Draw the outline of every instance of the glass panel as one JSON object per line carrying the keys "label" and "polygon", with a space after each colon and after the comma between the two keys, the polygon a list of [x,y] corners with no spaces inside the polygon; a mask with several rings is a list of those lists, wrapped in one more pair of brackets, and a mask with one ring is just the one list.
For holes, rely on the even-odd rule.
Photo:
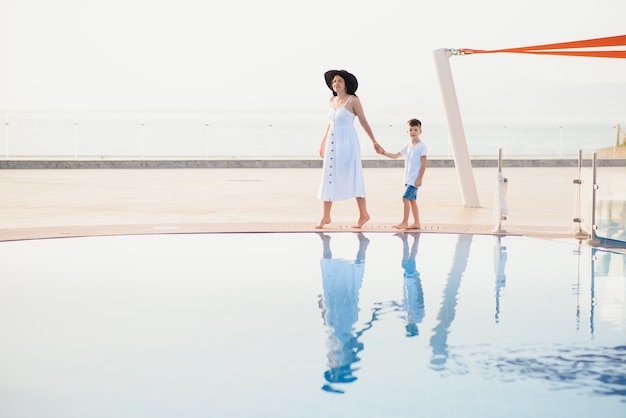
{"label": "glass panel", "polygon": [[598,188],[596,192],[596,221],[597,229],[596,233],[598,237],[620,241],[626,246],[626,169],[619,167],[604,167],[600,165],[602,160],[598,160],[597,169],[597,180]]}

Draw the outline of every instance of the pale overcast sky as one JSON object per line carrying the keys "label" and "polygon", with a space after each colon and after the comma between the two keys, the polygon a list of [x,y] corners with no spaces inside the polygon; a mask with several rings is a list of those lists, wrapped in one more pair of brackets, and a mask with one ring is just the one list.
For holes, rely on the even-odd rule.
{"label": "pale overcast sky", "polygon": [[[387,0],[379,2],[356,0],[329,1],[247,0],[235,1],[183,0],[0,0],[0,112],[34,110],[57,111],[91,111],[160,110],[169,111],[256,110],[269,113],[281,109],[309,111],[325,107],[329,92],[321,75],[329,68],[345,68],[359,77],[359,94],[367,111],[382,113],[404,112],[408,115],[442,115],[443,108],[432,51],[441,48],[496,49],[612,36],[626,34],[626,0],[505,0],[445,1]],[[470,117],[606,117],[626,121],[626,59],[541,56],[518,54],[487,54],[451,58],[450,62],[462,113]]]}

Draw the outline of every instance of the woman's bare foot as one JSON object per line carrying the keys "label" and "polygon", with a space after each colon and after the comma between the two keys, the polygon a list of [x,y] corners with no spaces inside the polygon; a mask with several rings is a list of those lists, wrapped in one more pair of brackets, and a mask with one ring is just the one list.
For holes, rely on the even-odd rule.
{"label": "woman's bare foot", "polygon": [[315,229],[321,229],[326,225],[332,222],[330,218],[322,218],[322,219],[319,224],[315,226]]}
{"label": "woman's bare foot", "polygon": [[403,230],[405,229],[409,229],[409,227],[407,223],[401,223],[397,225],[394,225],[393,228],[396,229]]}
{"label": "woman's bare foot", "polygon": [[419,224],[413,223],[415,224],[409,225],[407,229],[421,229],[421,225]]}
{"label": "woman's bare foot", "polygon": [[370,241],[362,232],[358,232],[357,235],[357,237],[360,243],[366,245],[370,243]]}
{"label": "woman's bare foot", "polygon": [[371,219],[369,215],[365,215],[365,216],[360,217],[356,224],[351,227],[353,228],[360,228]]}
{"label": "woman's bare foot", "polygon": [[321,241],[328,241],[332,238],[330,236],[322,232],[317,232],[318,236],[323,240]]}

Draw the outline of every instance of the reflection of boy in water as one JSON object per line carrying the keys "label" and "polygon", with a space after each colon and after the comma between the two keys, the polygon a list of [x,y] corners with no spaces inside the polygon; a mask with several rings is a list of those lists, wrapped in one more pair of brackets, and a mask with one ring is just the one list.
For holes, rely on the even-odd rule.
{"label": "reflection of boy in water", "polygon": [[358,313],[359,291],[363,280],[365,253],[369,240],[362,233],[358,233],[359,247],[355,260],[333,259],[330,247],[330,236],[320,233],[323,243],[323,258],[321,262],[323,289],[323,294],[320,301],[324,323],[327,328],[328,370],[323,374],[327,382],[322,389],[335,392],[343,392],[332,387],[330,383],[348,383],[354,381],[358,378],[352,374],[356,369],[352,365],[359,361],[358,354],[363,348],[363,344],[357,340],[360,334],[355,333],[353,328],[358,319]]}
{"label": "reflection of boy in water", "polygon": [[[425,315],[423,291],[421,281],[420,274],[416,269],[415,259],[417,252],[419,243],[420,233],[400,233],[395,235],[399,237],[403,242],[403,248],[402,267],[404,270],[404,294],[403,307],[406,313],[406,335],[410,337],[416,336],[420,333],[417,324],[421,323]],[[408,236],[413,237],[413,242],[409,250]]]}

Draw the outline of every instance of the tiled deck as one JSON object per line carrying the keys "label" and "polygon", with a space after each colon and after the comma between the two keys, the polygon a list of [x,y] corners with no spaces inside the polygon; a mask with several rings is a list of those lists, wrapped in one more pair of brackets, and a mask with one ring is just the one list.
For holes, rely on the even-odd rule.
{"label": "tiled deck", "polygon": [[[254,232],[311,232],[321,216],[322,203],[316,199],[320,168],[152,168],[145,169],[0,169],[2,189],[0,224],[0,241],[78,236],[135,234]],[[509,208],[508,219],[501,224],[506,234],[540,236],[548,238],[574,238],[580,226],[572,221],[576,214],[577,186],[572,181],[578,177],[578,167],[510,167],[502,170],[508,180],[507,203]],[[420,214],[424,232],[492,234],[495,229],[493,206],[496,187],[497,168],[473,168],[480,205],[477,209],[465,207],[455,168],[429,167],[419,195]],[[365,168],[368,210],[373,219],[363,228],[368,232],[397,232],[391,227],[401,219],[402,167]],[[333,209],[333,222],[324,229],[330,231],[355,231],[349,227],[356,220],[357,212],[354,200],[335,202]],[[592,188],[590,167],[582,168],[581,206],[582,230],[589,231]],[[603,181],[617,187],[626,183],[626,167],[605,167]]]}

